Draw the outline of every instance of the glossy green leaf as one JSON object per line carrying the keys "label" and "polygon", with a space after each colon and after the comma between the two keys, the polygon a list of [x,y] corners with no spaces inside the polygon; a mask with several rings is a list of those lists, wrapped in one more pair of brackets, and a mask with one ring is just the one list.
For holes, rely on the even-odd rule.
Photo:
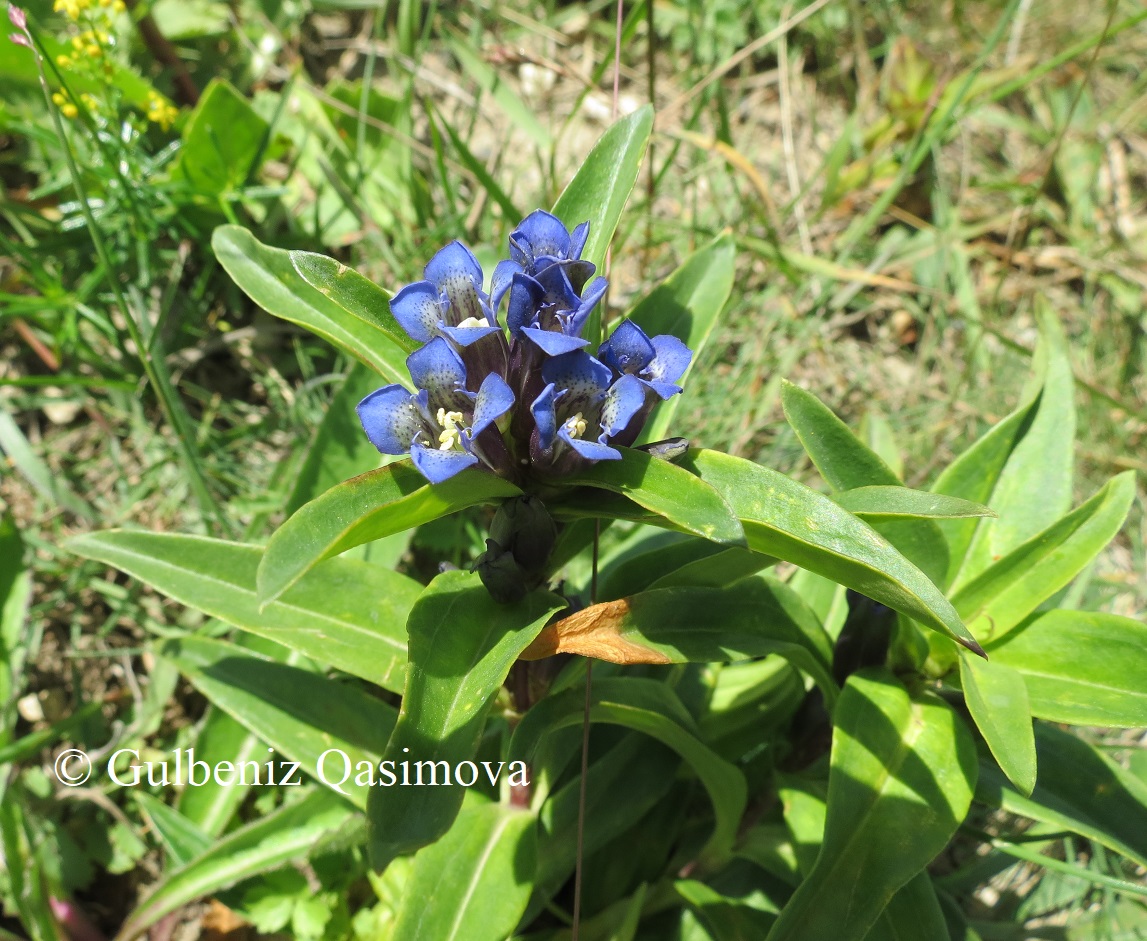
{"label": "glossy green leaf", "polygon": [[[647,105],[614,123],[599,140],[581,163],[578,170],[554,205],[552,211],[569,229],[588,220],[590,229],[582,257],[602,269],[606,253],[639,172],[653,124],[654,112],[652,106]],[[591,314],[583,333],[593,344],[601,335],[601,308],[599,304]]]}
{"label": "glossy green leaf", "polygon": [[288,254],[295,271],[304,281],[353,317],[386,335],[394,345],[409,355],[420,345],[406,333],[391,313],[389,305],[391,294],[349,267],[328,256],[309,252],[293,251]]}
{"label": "glossy green leaf", "polygon": [[142,904],[131,913],[117,937],[117,941],[128,941],[140,935],[166,915],[200,898],[210,896],[247,878],[282,867],[303,858],[320,839],[346,824],[351,817],[352,809],[337,796],[325,791],[314,791],[278,809],[217,841],[211,849],[187,865],[168,871]]}
{"label": "glossy green leaf", "polygon": [[[218,761],[229,761],[240,763],[252,760],[262,760],[266,754],[266,746],[242,724],[226,712],[212,705],[208,710],[195,735],[196,754],[211,765]],[[249,793],[249,788],[237,784],[222,786],[213,781],[208,786],[183,788],[178,797],[174,808],[200,831],[214,838],[223,832]]]}
{"label": "glossy green leaf", "polygon": [[[386,747],[384,760],[421,762],[450,764],[473,759],[490,705],[506,678],[510,667],[543,627],[548,618],[566,605],[562,598],[537,590],[515,605],[502,605],[494,602],[476,575],[451,570],[436,577],[414,605],[408,623],[409,664],[400,717]],[[464,787],[373,788],[368,804],[371,858],[376,868],[384,868],[394,858],[433,842],[450,828],[461,805]]]}
{"label": "glossy green leaf", "polygon": [[[693,770],[709,794],[715,814],[715,829],[700,856],[713,865],[730,856],[747,799],[746,781],[740,771],[715,753],[698,739],[692,718],[669,687],[658,681],[637,679],[605,678],[591,686],[591,722],[619,725],[650,736],[676,751]],[[580,725],[584,718],[585,696],[583,690],[571,688],[547,697],[533,707],[518,725],[511,744],[511,755],[531,762],[539,739],[562,728]]]}
{"label": "glossy green leaf", "polygon": [[406,663],[405,624],[409,610],[422,588],[413,579],[365,562],[340,558],[318,568],[274,602],[260,608],[256,594],[256,577],[263,551],[257,547],[190,535],[113,530],[78,536],[67,543],[72,552],[113,565],[180,602],[393,691],[402,689]]}
{"label": "glossy green leaf", "polygon": [[1008,778],[1022,793],[1030,795],[1036,780],[1036,754],[1031,709],[1023,675],[992,658],[987,661],[960,651],[960,677],[966,704],[990,751]]}
{"label": "glossy green leaf", "polygon": [[181,150],[172,176],[186,181],[198,192],[213,199],[223,199],[243,188],[256,169],[254,162],[265,149],[268,125],[241,93],[225,80],[216,77],[207,86],[183,129]]}
{"label": "glossy green leaf", "polygon": [[1042,300],[1036,308],[1041,335],[1034,366],[1037,377],[1042,377],[1042,387],[1034,413],[1015,446],[987,502],[998,514],[999,519],[985,521],[978,527],[957,584],[962,584],[982,572],[993,562],[1045,530],[1071,507],[1075,450],[1074,380],[1069,357],[1069,346],[1056,316]]}
{"label": "glossy green leaf", "polygon": [[649,585],[650,589],[691,586],[704,587],[724,587],[775,564],[777,560],[746,549],[732,547],[685,564],[661,576]]}
{"label": "glossy green leaf", "polygon": [[262,244],[247,230],[240,226],[226,225],[214,229],[212,247],[219,262],[235,282],[255,303],[275,316],[304,327],[374,369],[388,382],[408,385],[410,380],[406,365],[407,350],[376,326],[349,313],[332,299],[310,285],[302,278],[292,263],[294,253]]}
{"label": "glossy green leaf", "polygon": [[[981,504],[987,503],[1015,445],[1025,430],[1038,400],[1032,398],[995,425],[948,466],[936,481],[932,488],[935,493]],[[938,524],[949,544],[949,568],[943,587],[950,585],[957,579],[981,520],[973,518],[941,520]]]}
{"label": "glossy green leaf", "polygon": [[[709,339],[728,300],[734,283],[736,250],[733,238],[723,235],[690,256],[664,281],[643,298],[626,315],[649,335],[668,334],[682,340],[693,353],[692,362],[678,383],[687,389],[697,362]],[[643,441],[655,441],[672,434],[672,422],[683,396],[675,396],[658,405],[642,435]]]}
{"label": "glossy green leaf", "polygon": [[172,868],[185,865],[208,850],[214,842],[212,836],[202,831],[191,821],[169,805],[141,789],[134,792],[134,797],[152,830],[159,838],[167,852],[169,864]]}
{"label": "glossy green leaf", "polygon": [[1070,830],[1124,855],[1141,866],[1147,866],[1147,783],[1108,758],[1099,750],[1072,733],[1036,723],[1036,748],[1040,773],[1032,796],[1025,797],[1011,788],[1000,772],[988,763],[982,765],[975,798],[983,803],[1057,827]]}
{"label": "glossy green leaf", "polygon": [[977,652],[980,648],[947,599],[931,581],[875,531],[824,496],[772,470],[743,459],[708,450],[692,450],[680,463],[710,483],[728,502],[741,520],[751,549],[791,562],[853,589],[947,635]]}
{"label": "glossy green leaf", "polygon": [[1033,612],[1039,605],[1065,586],[1089,564],[1121,529],[1135,495],[1134,472],[1128,471],[1114,478],[1082,505],[1010,552],[970,581],[964,583],[952,596],[953,605],[983,643],[998,641]]}
{"label": "glossy green leaf", "polygon": [[257,786],[268,785],[266,761],[273,761],[276,786],[290,787],[282,782],[288,770],[280,764],[284,758],[299,765],[289,780],[304,783],[304,773],[324,783],[361,808],[366,806],[368,788],[355,784],[359,761],[376,765],[397,719],[396,709],[354,687],[299,668],[256,655],[233,644],[191,637],[167,642],[159,649],[162,655],[173,661],[203,695],[272,747],[252,758],[256,765],[237,765],[231,778],[224,772],[224,780],[250,781],[249,775],[259,775]]}
{"label": "glossy green leaf", "polygon": [[976,776],[975,745],[959,717],[939,699],[928,695],[915,700],[889,673],[869,669],[850,676],[835,709],[824,840],[812,870],[782,912],[767,941],[861,941],[896,893],[913,878],[945,847],[968,811]]}
{"label": "glossy green leaf", "polygon": [[865,937],[865,941],[948,941],[948,932],[944,916],[931,879],[927,872],[921,872],[914,877],[902,888],[896,892],[875,924]]}
{"label": "glossy green leaf", "polygon": [[751,904],[746,900],[724,895],[705,883],[696,880],[678,879],[672,886],[704,927],[705,937],[717,941],[745,941],[762,937],[774,923],[776,909],[770,905],[760,892],[749,896],[755,904]]}
{"label": "glossy green leaf", "polygon": [[[904,485],[876,453],[870,449],[823,403],[811,393],[787,381],[782,384],[782,402],[786,418],[823,478],[836,491],[847,491],[876,486],[897,488]],[[945,576],[948,566],[948,549],[942,534],[933,521],[893,518],[869,520],[869,524],[934,581],[939,581]]]}
{"label": "glossy green leaf", "polygon": [[745,545],[745,536],[741,523],[725,499],[703,480],[670,462],[654,457],[643,451],[621,447],[622,460],[601,461],[563,481],[569,484],[582,484],[622,494],[645,509],[664,517],[682,529],[717,543],[732,545]]}
{"label": "glossy green leaf", "polygon": [[512,934],[529,900],[537,865],[536,821],[532,813],[488,802],[463,809],[444,838],[418,852],[405,886],[402,905],[391,936],[404,941],[502,941]]}
{"label": "glossy green leaf", "polygon": [[1110,614],[1056,609],[1042,615],[989,648],[991,663],[1009,666],[1023,677],[1031,702],[1031,713],[1040,719],[1077,725],[1128,728],[1147,728],[1147,626],[1139,621]]}
{"label": "glossy green leaf", "polygon": [[744,660],[777,653],[811,676],[832,702],[837,690],[831,675],[831,649],[829,639],[810,610],[791,589],[769,576],[751,576],[724,588],[692,587],[667,588],[638,593],[625,599],[587,608],[546,629],[537,643],[547,645],[547,655],[556,639],[556,649],[625,662],[702,663]]}
{"label": "glossy green leaf", "polygon": [[922,519],[944,519],[995,516],[994,512],[988,507],[959,498],[896,486],[873,485],[840,491],[832,495],[833,500],[848,511],[870,523],[901,518]]}
{"label": "glossy green leaf", "polygon": [[718,545],[680,533],[659,531],[646,537],[611,560],[602,562],[598,584],[598,600],[611,600],[645,590],[658,578],[683,566],[725,551]]}
{"label": "glossy green leaf", "polygon": [[492,474],[474,469],[467,470],[440,484],[432,485],[406,460],[387,465],[341,483],[300,508],[272,535],[259,566],[257,584],[261,604],[275,600],[320,562],[356,546],[403,531],[476,504],[494,503],[522,492],[517,487]]}

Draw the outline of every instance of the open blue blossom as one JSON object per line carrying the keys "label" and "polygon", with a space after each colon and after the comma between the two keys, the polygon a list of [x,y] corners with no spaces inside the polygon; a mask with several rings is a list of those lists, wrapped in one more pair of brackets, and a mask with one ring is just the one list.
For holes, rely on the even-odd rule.
{"label": "open blue blossom", "polygon": [[493,272],[490,297],[493,310],[497,311],[515,276],[522,273],[536,279],[544,270],[555,266],[564,272],[566,281],[574,294],[578,296],[595,271],[595,265],[580,258],[589,234],[589,223],[582,223],[569,232],[557,217],[542,210],[534,210],[509,237],[510,259],[500,261]]}
{"label": "open blue blossom", "polygon": [[370,441],[383,454],[401,454],[409,452],[416,468],[432,483],[440,483],[481,460],[493,468],[495,464],[476,440],[489,428],[496,437],[496,421],[508,412],[514,404],[514,394],[500,374],[490,373],[484,378],[477,393],[466,391],[466,368],[458,354],[443,337],[437,336],[407,358],[407,365],[418,392],[413,395],[401,385],[392,384],[375,391],[362,400],[357,407],[359,418]]}
{"label": "open blue blossom", "polygon": [[602,362],[620,375],[633,375],[663,400],[682,392],[682,387],[676,384],[691,363],[692,353],[679,338],[669,335],[659,335],[651,338],[634,322],[627,320],[619,324],[607,341],[599,347],[598,355]]}
{"label": "open blue blossom", "polygon": [[634,416],[643,406],[645,397],[641,382],[635,376],[623,375],[613,383],[610,368],[581,350],[548,359],[542,368],[542,377],[547,384],[530,407],[536,423],[536,435],[531,443],[531,455],[556,463],[566,448],[590,461],[620,459],[622,454],[608,444],[609,439],[626,429]]}
{"label": "open blue blossom", "polygon": [[436,336],[445,336],[462,348],[500,330],[487,296],[482,292],[483,272],[476,258],[462,243],[455,241],[438,252],[424,268],[425,280],[404,287],[390,302],[391,311],[400,325],[416,341],[427,342]]}
{"label": "open blue blossom", "polygon": [[605,278],[595,278],[579,297],[562,266],[552,264],[535,278],[523,273],[515,273],[511,283],[507,313],[507,325],[513,338],[525,336],[549,356],[558,356],[587,346],[589,341],[581,337],[581,332],[593,309],[605,294],[608,284]]}

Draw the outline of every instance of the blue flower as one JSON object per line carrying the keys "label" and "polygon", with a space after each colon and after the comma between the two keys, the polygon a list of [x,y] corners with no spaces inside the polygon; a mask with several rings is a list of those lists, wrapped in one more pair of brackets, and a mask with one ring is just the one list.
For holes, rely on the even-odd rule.
{"label": "blue flower", "polygon": [[682,392],[682,387],[676,384],[691,363],[692,353],[680,339],[670,335],[659,335],[650,339],[637,324],[627,320],[619,324],[612,334],[599,348],[598,357],[617,374],[635,376],[663,400]]}
{"label": "blue flower", "polygon": [[393,384],[375,391],[362,400],[357,407],[359,418],[370,441],[383,454],[401,454],[409,452],[416,468],[432,483],[439,483],[482,461],[492,465],[476,440],[487,428],[496,428],[495,422],[509,411],[515,402],[513,392],[498,373],[490,373],[484,378],[477,393],[466,391],[466,368],[458,354],[442,336],[436,336],[408,357],[407,365],[418,393],[412,394],[401,385]]}
{"label": "blue flower", "polygon": [[536,425],[536,438],[531,444],[531,453],[551,464],[557,462],[567,448],[589,461],[620,459],[621,453],[607,444],[610,438],[625,430],[644,403],[645,395],[640,379],[626,374],[613,383],[610,369],[589,354],[579,350],[548,359],[542,367],[542,378],[548,384],[530,406]]}
{"label": "blue flower", "polygon": [[542,210],[535,210],[509,235],[510,259],[498,263],[492,277],[490,298],[493,309],[497,311],[516,274],[524,274],[536,278],[545,270],[555,266],[564,272],[566,280],[576,297],[595,272],[595,265],[580,258],[589,233],[589,222],[581,223],[570,233],[556,216]]}
{"label": "blue flower", "polygon": [[438,252],[424,268],[425,280],[405,286],[390,302],[391,313],[411,338],[426,343],[436,336],[446,336],[460,347],[465,347],[484,337],[500,331],[488,298],[482,291],[483,272],[476,258],[461,242],[455,241]]}
{"label": "blue flower", "polygon": [[551,265],[534,278],[524,273],[515,273],[511,282],[507,312],[507,325],[513,338],[524,336],[532,341],[548,356],[558,356],[587,346],[589,341],[579,336],[592,310],[604,295],[609,283],[603,278],[595,278],[579,298],[562,265]]}

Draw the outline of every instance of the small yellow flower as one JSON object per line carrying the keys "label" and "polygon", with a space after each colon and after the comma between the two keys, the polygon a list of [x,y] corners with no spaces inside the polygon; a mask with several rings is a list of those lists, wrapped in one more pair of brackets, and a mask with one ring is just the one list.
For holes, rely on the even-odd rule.
{"label": "small yellow flower", "polygon": [[163,131],[168,131],[178,117],[179,111],[164,98],[153,90],[148,92],[148,102],[147,119],[152,122],[158,124]]}
{"label": "small yellow flower", "polygon": [[67,55],[61,54],[56,57],[56,64],[61,68],[69,68],[73,62]]}
{"label": "small yellow flower", "polygon": [[58,106],[62,106],[67,103],[67,96],[61,92],[56,92],[51,95],[51,101]]}
{"label": "small yellow flower", "polygon": [[61,112],[67,119],[75,119],[78,115],[78,109],[76,105],[70,102],[61,106]]}

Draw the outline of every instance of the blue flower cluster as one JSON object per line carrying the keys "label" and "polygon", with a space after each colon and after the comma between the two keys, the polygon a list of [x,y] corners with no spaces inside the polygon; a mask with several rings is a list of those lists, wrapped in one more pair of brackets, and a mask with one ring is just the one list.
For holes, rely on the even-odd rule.
{"label": "blue flower cluster", "polygon": [[[598,460],[621,459],[615,445],[632,445],[656,402],[683,391],[677,384],[693,354],[679,339],[668,335],[649,337],[636,324],[624,320],[592,356],[581,332],[608,285],[581,256],[590,228],[585,222],[571,232],[552,214],[537,209],[509,237],[510,258],[500,262],[493,272],[489,294],[484,293],[482,268],[468,247],[456,241],[439,251],[424,269],[425,279],[403,288],[389,303],[396,321],[422,346],[406,360],[416,392],[394,383],[369,394],[356,408],[367,437],[383,454],[410,454],[416,468],[432,483],[439,483],[472,466],[482,466],[520,484],[531,475],[563,476]],[[498,320],[503,302],[506,306],[505,331]]]}

